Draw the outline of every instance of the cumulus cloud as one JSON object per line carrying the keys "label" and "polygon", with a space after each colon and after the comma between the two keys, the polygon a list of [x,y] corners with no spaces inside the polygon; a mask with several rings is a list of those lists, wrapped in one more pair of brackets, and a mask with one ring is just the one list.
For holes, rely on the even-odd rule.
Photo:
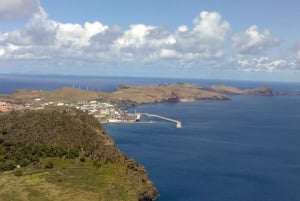
{"label": "cumulus cloud", "polygon": [[130,25],[128,30],[116,25],[112,26],[108,26],[98,22],[87,22],[83,24],[67,23],[62,23],[49,19],[46,12],[40,7],[39,12],[33,14],[31,18],[23,30],[18,30],[6,33],[0,34],[0,59],[44,58],[50,59],[61,58],[91,59],[103,62],[114,60],[125,61],[146,62],[154,62],[173,59],[179,64],[185,64],[198,63],[204,60],[213,60],[223,57],[223,46],[230,28],[229,23],[223,19],[219,13],[202,11],[193,21],[194,26],[190,29],[185,25],[181,25],[174,31],[169,30],[168,28],[156,26],[151,26],[143,24],[136,24]]}
{"label": "cumulus cloud", "polygon": [[233,45],[237,53],[242,54],[257,54],[262,53],[267,49],[278,45],[279,44],[279,40],[272,36],[269,30],[264,30],[263,32],[259,32],[257,25],[253,25],[243,32],[239,34],[237,34],[232,37]]}
{"label": "cumulus cloud", "polygon": [[223,20],[220,14],[215,12],[209,12],[203,11],[193,20],[194,26],[193,31],[188,31],[188,27],[184,25],[177,28],[177,32],[175,33],[176,43],[174,46],[176,50],[184,55],[186,59],[196,59],[194,58],[203,59],[207,59],[218,58],[223,56],[223,52],[222,50],[226,36],[230,29],[230,25],[227,21]]}
{"label": "cumulus cloud", "polygon": [[194,33],[198,34],[201,39],[209,40],[213,40],[215,42],[223,42],[225,39],[225,37],[230,28],[230,26],[228,22],[223,20],[220,14],[216,12],[208,12],[204,11],[200,13],[200,15],[195,18],[193,22],[195,26],[194,29]]}
{"label": "cumulus cloud", "polygon": [[271,72],[289,69],[293,64],[294,63],[285,59],[277,58],[278,59],[273,59],[269,57],[265,56],[260,56],[262,57],[255,57],[251,58],[245,57],[236,58],[236,60],[234,61],[237,66],[238,69],[245,71],[260,71]]}
{"label": "cumulus cloud", "polygon": [[72,23],[64,23],[50,19],[45,11],[39,6],[37,1],[30,1],[36,3],[37,13],[33,9],[30,13],[31,17],[23,29],[13,31],[4,33],[0,33],[0,60],[24,60],[45,61],[52,64],[56,62],[59,66],[67,60],[72,62],[83,63],[90,62],[100,64],[105,64],[115,62],[126,62],[135,64],[166,63],[173,66],[182,67],[217,66],[221,64],[231,64],[240,70],[255,71],[274,71],[286,68],[293,65],[295,66],[300,63],[300,48],[295,49],[297,60],[293,63],[284,58],[272,59],[266,56],[257,56],[256,53],[261,52],[278,44],[278,40],[272,36],[268,30],[260,32],[256,26],[252,26],[245,31],[232,37],[233,46],[238,54],[232,55],[234,59],[228,62],[224,55],[224,47],[230,37],[228,36],[231,30],[230,24],[217,12],[210,12],[204,11],[194,18],[192,27],[182,24],[174,30],[164,27],[141,24],[133,24],[126,28],[116,25],[108,26],[98,21],[92,22],[86,22],[82,24]]}
{"label": "cumulus cloud", "polygon": [[32,16],[32,14],[39,12],[40,8],[40,6],[38,0],[0,0],[0,20],[16,20],[26,18]]}
{"label": "cumulus cloud", "polygon": [[124,30],[122,27],[114,25],[110,27],[99,22],[87,22],[83,24],[66,23],[62,23],[49,19],[46,12],[45,13],[41,7],[38,13],[34,13],[24,29],[0,34],[0,59],[62,59],[91,60],[103,63],[114,60],[130,62],[140,62],[144,63],[155,62],[162,60],[176,60],[178,64],[186,66],[192,63],[199,63],[199,60],[208,60],[223,57],[222,46],[230,27],[228,22],[224,21],[218,13],[202,12],[194,19],[194,26],[191,30],[185,25],[181,26],[174,32],[164,27],[150,26],[143,24],[135,24]]}

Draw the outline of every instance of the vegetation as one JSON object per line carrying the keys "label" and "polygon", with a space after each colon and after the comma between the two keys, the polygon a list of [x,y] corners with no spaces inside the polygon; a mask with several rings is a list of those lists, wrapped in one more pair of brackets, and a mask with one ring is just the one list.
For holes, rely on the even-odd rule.
{"label": "vegetation", "polygon": [[148,179],[145,169],[133,160],[128,158],[116,148],[112,140],[106,133],[95,118],[79,110],[68,108],[50,108],[41,110],[12,111],[8,113],[0,113],[0,200],[86,200],[154,200],[157,196],[157,191],[153,185]]}

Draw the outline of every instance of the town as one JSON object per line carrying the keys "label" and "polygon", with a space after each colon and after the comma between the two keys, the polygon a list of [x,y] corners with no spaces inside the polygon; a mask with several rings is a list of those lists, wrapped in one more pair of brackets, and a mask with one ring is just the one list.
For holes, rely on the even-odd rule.
{"label": "town", "polygon": [[[54,107],[52,106],[61,107],[70,107],[78,109],[88,113],[98,119],[100,123],[104,124],[109,123],[132,123],[139,122],[142,115],[149,117],[159,118],[160,119],[175,123],[177,128],[182,128],[182,124],[181,121],[154,114],[144,113],[129,113],[125,110],[120,109],[120,105],[96,100],[85,101],[71,102],[72,103],[56,102],[52,101],[48,102],[44,102],[42,98],[35,98],[33,103],[18,104],[6,102],[0,102],[0,112],[7,112],[11,110],[16,110],[29,109],[38,110],[43,109],[46,107]],[[153,120],[145,122],[140,123],[153,123]]]}
{"label": "town", "polygon": [[0,112],[7,112],[11,110],[16,110],[31,109],[36,110],[43,109],[46,107],[56,106],[61,107],[70,107],[78,109],[88,113],[88,114],[92,115],[96,118],[102,123],[131,123],[136,122],[140,120],[140,114],[136,113],[129,113],[121,109],[115,104],[105,102],[101,102],[96,100],[86,101],[81,101],[70,103],[56,102],[50,101],[52,102],[43,102],[41,98],[36,98],[33,103],[28,103],[20,104],[5,102],[0,102]]}

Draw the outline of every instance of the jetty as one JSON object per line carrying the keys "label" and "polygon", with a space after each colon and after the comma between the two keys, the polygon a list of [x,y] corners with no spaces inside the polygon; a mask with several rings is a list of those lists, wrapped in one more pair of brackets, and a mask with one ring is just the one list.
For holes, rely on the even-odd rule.
{"label": "jetty", "polygon": [[161,119],[172,122],[176,123],[176,128],[182,128],[182,124],[181,121],[180,121],[173,119],[158,115],[154,114],[146,113],[140,113],[138,114],[150,117],[153,117]]}

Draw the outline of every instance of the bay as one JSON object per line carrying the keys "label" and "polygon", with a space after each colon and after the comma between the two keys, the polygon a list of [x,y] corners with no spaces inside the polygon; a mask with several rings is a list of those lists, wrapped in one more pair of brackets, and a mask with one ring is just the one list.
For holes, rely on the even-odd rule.
{"label": "bay", "polygon": [[[183,124],[183,129],[176,129],[176,124],[156,119],[150,119],[157,122],[153,124],[124,124],[106,125],[105,128],[114,139],[118,147],[127,155],[135,159],[145,166],[151,179],[158,188],[161,195],[158,201],[280,201],[284,200],[293,201],[300,201],[300,157],[300,96],[277,96],[273,97],[259,96],[231,96],[231,100],[223,101],[202,100],[184,103],[165,103],[142,105],[128,109],[132,111],[154,113],[180,120]],[[19,89],[27,89],[50,90],[66,86],[92,90],[109,92],[115,90],[119,84],[152,84],[186,82],[209,86],[213,84],[225,84],[242,88],[251,88],[263,85],[272,86],[275,90],[295,92],[300,90],[300,83],[255,82],[247,81],[207,80],[139,78],[93,77],[71,76],[41,76],[19,75],[0,75],[0,93],[12,93]]]}
{"label": "bay", "polygon": [[231,101],[198,101],[186,103],[164,103],[139,106],[131,110],[153,113],[174,118],[183,121],[183,129],[176,129],[175,124],[155,119],[156,124],[137,124],[107,125],[106,128],[108,132],[115,140],[118,147],[128,155],[134,158],[146,167],[150,177],[159,189],[161,195],[158,201],[269,201],[280,201],[284,200],[295,201],[300,200],[300,160],[299,156],[300,150],[300,97],[294,96],[280,96],[276,97],[256,96],[233,96]]}

